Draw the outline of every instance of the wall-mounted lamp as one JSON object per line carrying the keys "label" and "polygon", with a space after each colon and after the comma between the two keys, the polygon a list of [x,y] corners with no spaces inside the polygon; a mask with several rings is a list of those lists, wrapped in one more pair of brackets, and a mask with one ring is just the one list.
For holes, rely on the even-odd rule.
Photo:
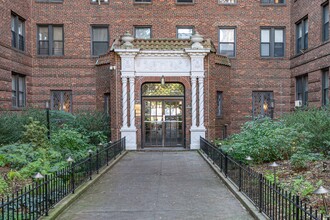
{"label": "wall-mounted lamp", "polygon": [[164,75],[162,75],[161,80],[161,85],[165,85],[165,79]]}
{"label": "wall-mounted lamp", "polygon": [[135,106],[135,115],[136,117],[140,117],[141,115],[141,104],[137,103],[139,104],[135,104],[134,108]]}
{"label": "wall-mounted lamp", "polygon": [[263,106],[264,112],[267,112],[268,110],[268,103],[266,102],[264,102]]}
{"label": "wall-mounted lamp", "polygon": [[116,66],[111,66],[110,65],[109,70],[116,70]]}

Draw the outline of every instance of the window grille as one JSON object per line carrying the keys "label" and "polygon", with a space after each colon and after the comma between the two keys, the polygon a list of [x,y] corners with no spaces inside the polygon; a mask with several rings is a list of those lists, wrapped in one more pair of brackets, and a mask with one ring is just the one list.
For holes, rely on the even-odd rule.
{"label": "window grille", "polygon": [[253,102],[252,105],[252,113],[253,119],[255,119],[267,117],[271,117],[271,101],[273,98],[273,92],[269,91],[268,92],[260,91],[256,91],[252,93]]}

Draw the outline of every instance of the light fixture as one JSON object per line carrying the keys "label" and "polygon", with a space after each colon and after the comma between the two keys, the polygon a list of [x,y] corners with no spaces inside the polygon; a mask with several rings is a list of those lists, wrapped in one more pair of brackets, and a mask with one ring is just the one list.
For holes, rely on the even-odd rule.
{"label": "light fixture", "polygon": [[161,85],[165,85],[165,80],[164,75],[162,75],[161,80]]}
{"label": "light fixture", "polygon": [[69,156],[69,158],[67,160],[68,163],[70,164],[75,161],[70,157],[72,156]]}
{"label": "light fixture", "polygon": [[268,103],[266,102],[264,102],[263,107],[264,111],[267,112],[268,108]]}
{"label": "light fixture", "polygon": [[328,192],[329,194],[329,190],[326,189],[322,186],[321,185],[318,189],[313,192],[313,193],[317,195],[321,195],[323,199],[324,206],[327,217],[328,215],[327,205],[326,203],[325,196]]}
{"label": "light fixture", "polygon": [[49,101],[46,101],[45,104],[46,109],[49,109]]}
{"label": "light fixture", "polygon": [[38,172],[34,177],[34,178],[38,180],[44,178],[44,176]]}
{"label": "light fixture", "polygon": [[140,117],[141,115],[141,104],[137,103],[135,105],[135,115],[136,117]]}
{"label": "light fixture", "polygon": [[273,167],[274,171],[274,186],[276,186],[276,171],[277,167],[281,166],[275,162],[274,162],[268,166]]}

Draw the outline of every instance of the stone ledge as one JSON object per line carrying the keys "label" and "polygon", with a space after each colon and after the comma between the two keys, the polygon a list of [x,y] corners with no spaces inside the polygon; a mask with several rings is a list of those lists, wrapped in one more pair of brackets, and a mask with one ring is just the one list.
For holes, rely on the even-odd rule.
{"label": "stone ledge", "polygon": [[219,176],[222,181],[227,187],[234,195],[247,210],[251,215],[254,219],[261,220],[265,220],[269,219],[264,214],[260,213],[258,209],[251,203],[249,199],[244,196],[238,189],[235,185],[228,180],[223,173],[220,172],[219,168],[215,165],[213,163],[207,156],[206,154],[201,151],[203,150],[198,150],[199,153],[209,165],[215,173]]}
{"label": "stone ledge", "polygon": [[107,166],[106,166],[102,169],[99,172],[99,174],[95,174],[93,175],[93,179],[88,181],[80,186],[76,189],[74,194],[70,194],[59,202],[59,203],[55,205],[53,209],[50,209],[49,214],[48,216],[43,216],[39,219],[44,220],[54,220],[75,201],[86,191],[97,181],[106,173],[118,162],[127,154],[127,151],[125,151],[120,155]]}

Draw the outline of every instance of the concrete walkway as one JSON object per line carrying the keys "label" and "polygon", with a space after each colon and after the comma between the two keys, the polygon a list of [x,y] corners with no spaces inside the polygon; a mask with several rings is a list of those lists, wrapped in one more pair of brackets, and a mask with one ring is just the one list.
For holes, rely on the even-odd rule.
{"label": "concrete walkway", "polygon": [[80,198],[67,209],[58,219],[73,220],[81,220],[85,219],[98,220],[104,219],[125,220],[142,220],[168,219],[172,220],[179,219],[204,219],[243,220],[252,218],[239,202],[229,191],[208,165],[197,152],[185,151],[187,152],[130,152],[91,188]]}

